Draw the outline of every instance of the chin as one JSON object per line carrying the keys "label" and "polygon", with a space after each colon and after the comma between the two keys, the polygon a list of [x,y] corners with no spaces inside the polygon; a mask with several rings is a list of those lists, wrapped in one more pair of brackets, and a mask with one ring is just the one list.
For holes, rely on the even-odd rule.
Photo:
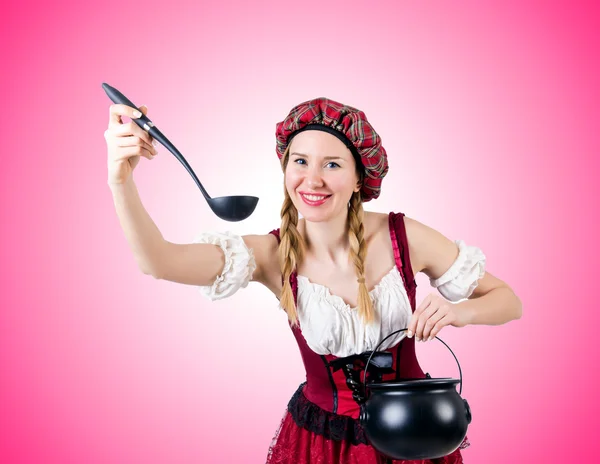
{"label": "chin", "polygon": [[336,210],[335,205],[327,205],[330,206],[326,208],[320,207],[311,207],[307,205],[300,199],[301,204],[296,206],[299,214],[308,221],[317,223],[320,222],[326,222],[337,216],[340,212]]}
{"label": "chin", "polygon": [[312,213],[314,214],[309,213],[305,215],[300,212],[300,213],[305,220],[311,222],[316,223],[323,222],[327,222],[331,217],[330,215],[316,214]]}

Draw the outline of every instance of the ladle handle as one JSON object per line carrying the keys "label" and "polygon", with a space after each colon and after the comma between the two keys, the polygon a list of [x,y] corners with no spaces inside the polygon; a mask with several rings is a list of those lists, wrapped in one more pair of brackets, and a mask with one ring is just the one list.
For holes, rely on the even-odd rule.
{"label": "ladle handle", "polygon": [[[113,103],[125,105],[136,109],[139,108],[117,89],[103,82],[102,86],[106,93]],[[147,116],[142,113],[142,116],[138,118],[132,118],[133,123],[134,122],[141,128],[148,132],[153,128],[154,128],[154,124]],[[160,137],[156,137],[160,142],[164,144],[163,140],[160,140]]]}
{"label": "ladle handle", "polygon": [[[408,328],[403,328],[405,329],[400,329],[395,331],[391,333],[383,339],[371,353],[365,366],[364,373],[364,389],[366,394],[367,385],[366,380],[368,366],[373,356],[378,349],[385,340],[394,335],[400,332],[408,330]],[[457,358],[454,353],[446,343],[438,337],[436,336],[434,337],[444,344],[450,351],[457,363],[459,371],[460,377],[460,383],[459,396],[462,392],[462,370],[459,362]],[[399,359],[395,362],[399,363]]]}
{"label": "ladle handle", "polygon": [[[151,136],[157,140],[175,156],[185,168],[191,176],[207,200],[211,198],[207,191],[206,191],[191,167],[187,161],[179,151],[154,124],[143,112],[141,117],[132,119],[139,127],[148,132]],[[139,108],[117,89],[103,82],[102,86],[106,93],[113,103],[126,105],[135,108]]]}

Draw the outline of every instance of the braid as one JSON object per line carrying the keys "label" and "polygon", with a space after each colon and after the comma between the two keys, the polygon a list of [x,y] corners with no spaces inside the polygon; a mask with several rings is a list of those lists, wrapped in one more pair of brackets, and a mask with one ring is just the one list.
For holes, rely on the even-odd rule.
{"label": "braid", "polygon": [[359,314],[365,323],[370,323],[374,321],[375,315],[373,305],[365,283],[365,274],[364,263],[366,256],[366,244],[364,238],[364,228],[363,223],[364,213],[361,196],[360,192],[354,192],[351,198],[348,214],[349,232],[350,256],[355,266],[359,284],[358,301],[358,310]]}
{"label": "braid", "polygon": [[[289,320],[293,326],[297,326],[297,312],[292,289],[289,279],[291,274],[303,260],[305,252],[305,246],[304,241],[297,229],[298,219],[298,212],[291,199],[285,187],[285,180],[284,182],[284,200],[281,211],[280,242],[278,253],[281,271],[284,277],[283,286],[280,302],[281,307],[286,311]],[[282,168],[284,172],[287,165],[289,152],[289,144],[282,158]]]}

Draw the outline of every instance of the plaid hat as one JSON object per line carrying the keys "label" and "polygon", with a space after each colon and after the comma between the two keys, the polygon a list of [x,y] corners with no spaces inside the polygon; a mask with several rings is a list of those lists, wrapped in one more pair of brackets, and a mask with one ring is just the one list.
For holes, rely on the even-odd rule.
{"label": "plaid hat", "polygon": [[305,130],[320,130],[328,132],[342,141],[352,153],[358,166],[363,165],[365,174],[363,185],[361,189],[362,202],[367,202],[379,196],[382,181],[389,169],[386,152],[381,143],[381,139],[367,120],[365,113],[357,109],[326,98],[321,97],[296,105],[284,120],[276,124],[276,151],[280,161],[283,156],[287,147],[295,135]]}

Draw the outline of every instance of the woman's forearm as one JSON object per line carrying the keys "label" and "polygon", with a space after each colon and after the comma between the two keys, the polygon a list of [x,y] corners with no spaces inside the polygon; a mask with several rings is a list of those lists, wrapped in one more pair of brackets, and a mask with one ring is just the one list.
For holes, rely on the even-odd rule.
{"label": "woman's forearm", "polygon": [[118,217],[122,228],[139,267],[146,274],[154,274],[158,264],[165,241],[161,233],[142,204],[137,188],[131,176],[126,182],[121,184],[115,184],[109,183]]}
{"label": "woman's forearm", "polygon": [[459,311],[464,311],[468,324],[496,325],[500,325],[522,317],[522,302],[510,287],[502,287],[493,289],[486,294],[477,298],[464,300],[455,304]]}

